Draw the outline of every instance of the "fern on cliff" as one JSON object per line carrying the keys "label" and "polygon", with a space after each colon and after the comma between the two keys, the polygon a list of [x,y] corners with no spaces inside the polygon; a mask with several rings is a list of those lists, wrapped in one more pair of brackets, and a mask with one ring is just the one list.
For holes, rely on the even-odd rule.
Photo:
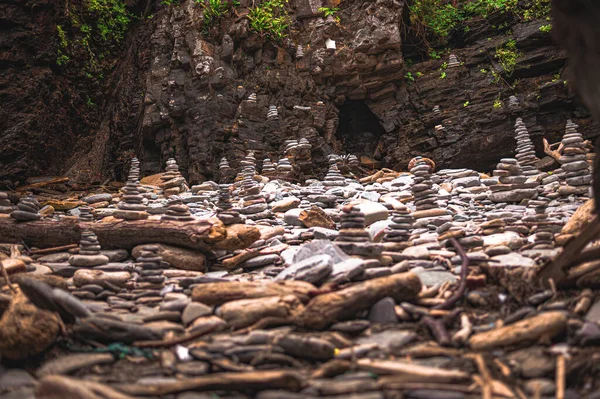
{"label": "fern on cliff", "polygon": [[287,29],[290,24],[290,18],[286,8],[287,0],[264,0],[259,4],[250,8],[249,11],[248,17],[251,29],[259,34],[264,35],[274,40],[280,40],[287,36]]}

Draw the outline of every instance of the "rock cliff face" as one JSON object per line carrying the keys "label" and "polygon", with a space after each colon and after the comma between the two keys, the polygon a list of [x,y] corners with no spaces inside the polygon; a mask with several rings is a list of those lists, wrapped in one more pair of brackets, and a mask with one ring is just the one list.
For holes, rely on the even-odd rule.
{"label": "rock cliff face", "polygon": [[[373,159],[383,166],[405,170],[408,160],[417,154],[433,158],[439,166],[464,167],[491,170],[496,162],[514,151],[513,127],[516,116],[522,116],[541,156],[541,137],[557,142],[568,118],[573,119],[587,138],[599,134],[587,111],[571,97],[562,75],[566,55],[552,43],[550,34],[540,31],[543,21],[520,21],[516,17],[498,16],[471,20],[451,34],[445,51],[438,50],[440,59],[429,59],[410,30],[407,4],[398,0],[290,0],[293,20],[289,36],[277,44],[252,32],[246,14],[252,1],[243,0],[234,13],[205,29],[201,6],[190,0],[176,6],[146,5],[146,11],[155,8],[153,19],[144,18],[131,29],[119,55],[120,61],[104,84],[100,103],[95,107],[74,106],[78,85],[53,67],[56,46],[55,29],[57,10],[49,3],[38,9],[21,0],[0,8],[0,21],[11,21],[13,29],[1,39],[3,116],[0,127],[0,180],[16,180],[36,174],[63,173],[83,179],[121,178],[123,164],[133,152],[139,156],[144,174],[160,171],[168,157],[175,157],[186,177],[195,182],[216,177],[218,160],[225,155],[236,168],[247,149],[255,150],[257,159],[279,159],[287,139],[307,138],[312,145],[315,171],[324,174],[327,154],[348,152]],[[505,73],[495,57],[495,49],[514,39],[519,55],[513,74]],[[321,18],[318,8],[339,6],[338,20]],[[277,105],[279,119],[267,120],[266,115],[270,105]],[[460,65],[447,67],[450,53],[457,55]],[[509,97],[515,95],[519,104],[509,107]],[[251,93],[256,93],[257,102],[247,101]],[[327,41],[335,41],[335,49],[327,48]]]}

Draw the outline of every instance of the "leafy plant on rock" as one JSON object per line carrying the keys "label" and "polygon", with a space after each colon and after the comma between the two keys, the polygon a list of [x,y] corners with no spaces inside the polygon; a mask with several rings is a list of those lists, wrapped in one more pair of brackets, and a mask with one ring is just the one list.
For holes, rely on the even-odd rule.
{"label": "leafy plant on rock", "polygon": [[201,4],[204,9],[203,13],[204,19],[205,24],[210,25],[223,17],[232,10],[232,7],[241,5],[240,2],[236,0],[195,0],[196,2]]}
{"label": "leafy plant on rock", "polygon": [[259,34],[267,36],[272,39],[278,41],[287,36],[286,30],[290,24],[290,18],[285,6],[288,2],[288,0],[264,0],[263,2],[250,8],[249,11],[248,18],[250,22],[250,28]]}
{"label": "leafy plant on rock", "polygon": [[516,45],[516,41],[513,39],[511,39],[503,46],[496,49],[496,57],[506,73],[509,77],[513,72],[516,65],[517,60],[520,54],[517,50]]}

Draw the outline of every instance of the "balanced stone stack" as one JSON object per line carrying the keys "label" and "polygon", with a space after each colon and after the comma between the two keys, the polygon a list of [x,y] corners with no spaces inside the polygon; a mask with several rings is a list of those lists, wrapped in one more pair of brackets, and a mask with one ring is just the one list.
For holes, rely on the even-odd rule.
{"label": "balanced stone stack", "polygon": [[515,126],[515,131],[517,143],[516,152],[516,158],[525,176],[529,176],[536,175],[540,173],[535,165],[539,160],[535,154],[535,149],[530,137],[529,133],[522,119],[523,118],[517,118]]}
{"label": "balanced stone stack", "polygon": [[128,177],[128,180],[137,181],[141,180],[140,179],[140,163],[138,159],[134,157],[134,158],[131,159],[131,164]]}
{"label": "balanced stone stack", "polygon": [[138,274],[136,281],[136,285],[142,285],[146,288],[161,288],[164,284],[165,278],[163,270],[166,266],[158,252],[159,248],[156,246],[150,245],[146,245],[142,247],[140,254],[136,259],[136,267]]}
{"label": "balanced stone stack", "polygon": [[246,156],[241,162],[242,169],[242,173],[252,173],[252,175],[256,175],[256,159],[253,151],[248,151]]}
{"label": "balanced stone stack", "polygon": [[357,206],[346,206],[342,209],[340,225],[340,231],[338,237],[334,240],[337,242],[350,242],[361,243],[370,242],[370,238],[369,234],[365,229],[365,216]]}
{"label": "balanced stone stack", "polygon": [[96,235],[91,231],[86,230],[81,233],[79,248],[79,253],[70,257],[69,260],[70,265],[78,267],[93,267],[108,264],[109,258],[100,252],[101,248]]}
{"label": "balanced stone stack", "polygon": [[256,220],[269,218],[271,214],[268,210],[268,205],[264,197],[261,193],[261,189],[257,182],[253,178],[253,174],[249,170],[243,173],[243,180],[241,184],[240,191],[243,201],[243,207],[238,211],[251,220]]}
{"label": "balanced stone stack", "polygon": [[578,126],[569,119],[566,125],[566,131],[562,140],[563,150],[563,154],[559,160],[561,167],[563,173],[561,177],[570,189],[563,191],[567,194],[574,194],[584,195],[589,192],[589,187],[592,181],[592,177],[587,159],[587,150],[582,135],[577,131]]}
{"label": "balanced stone stack", "polygon": [[78,217],[81,222],[92,222],[94,221],[94,217],[92,212],[92,208],[87,206],[82,206],[78,208],[80,213],[79,212],[79,217]]}
{"label": "balanced stone stack", "polygon": [[493,176],[498,177],[500,184],[490,186],[491,193],[488,199],[494,202],[519,202],[525,199],[533,199],[537,197],[538,193],[537,186],[537,182],[526,183],[528,176],[524,176],[518,161],[512,158],[503,158],[497,165],[497,169],[493,171]]}
{"label": "balanced stone stack", "polygon": [[283,157],[285,158],[280,159],[277,164],[277,172],[280,177],[289,177],[293,170],[293,167],[287,157]]}
{"label": "balanced stone stack", "polygon": [[512,94],[509,98],[509,102],[508,107],[511,108],[515,108],[519,107],[519,101],[517,97],[513,95]]}
{"label": "balanced stone stack", "polygon": [[219,196],[217,204],[217,216],[221,221],[225,225],[229,225],[243,222],[238,211],[233,210],[233,205],[231,204],[231,200],[230,185],[224,184],[219,184]]}
{"label": "balanced stone stack", "polygon": [[440,114],[441,112],[440,106],[439,105],[435,105],[432,110],[434,114]]}
{"label": "balanced stone stack", "polygon": [[554,230],[548,215],[547,210],[548,204],[550,200],[542,197],[536,200],[529,201],[528,206],[534,208],[536,214],[532,215],[528,215],[522,218],[523,222],[533,223],[535,227],[531,230],[535,233],[533,240],[533,249],[549,249],[554,248]]}
{"label": "balanced stone stack", "polygon": [[323,181],[323,185],[327,187],[346,186],[345,179],[340,172],[336,164],[331,164],[328,172]]}
{"label": "balanced stone stack", "polygon": [[42,218],[39,212],[41,206],[39,202],[31,196],[20,198],[19,202],[17,205],[17,209],[12,211],[9,216],[18,221],[36,221]]}
{"label": "balanced stone stack", "polygon": [[411,189],[413,194],[415,207],[417,211],[432,209],[437,207],[436,203],[437,197],[435,190],[433,190],[433,182],[431,179],[431,166],[423,160],[417,160],[417,161],[414,167],[409,170],[414,175],[413,182]]}
{"label": "balanced stone stack", "polygon": [[284,154],[284,155],[288,157],[292,157],[292,158],[296,156],[296,151],[299,144],[298,140],[292,139],[290,140],[286,140],[284,144],[285,145]]}
{"label": "balanced stone stack", "polygon": [[414,221],[414,219],[408,209],[404,207],[393,212],[391,220],[392,221],[385,230],[383,240],[384,242],[399,243],[405,243],[409,242]]}
{"label": "balanced stone stack", "polygon": [[176,195],[186,190],[187,186],[185,179],[179,171],[179,168],[174,158],[168,158],[166,165],[166,170],[161,177],[162,182],[159,187],[164,191],[165,195]]}
{"label": "balanced stone stack", "polygon": [[296,51],[296,56],[295,54],[296,59],[302,59],[304,57],[304,53],[302,45],[298,45]]}
{"label": "balanced stone stack", "polygon": [[233,177],[234,173],[233,169],[230,166],[226,158],[224,157],[220,159],[219,168],[219,172],[221,184],[227,182]]}
{"label": "balanced stone stack", "polygon": [[271,105],[267,113],[267,119],[269,120],[273,120],[278,119],[278,111],[276,106],[275,105]]}
{"label": "balanced stone stack", "polygon": [[448,67],[449,68],[459,67],[460,65],[460,63],[456,55],[454,54],[450,54],[449,58]]}
{"label": "balanced stone stack", "polygon": [[258,102],[257,101],[257,97],[256,93],[251,93],[248,98],[248,101],[254,103]]}
{"label": "balanced stone stack", "polygon": [[348,156],[347,163],[350,168],[357,168],[360,166],[360,162],[357,156],[352,154],[351,154]]}
{"label": "balanced stone stack", "polygon": [[0,214],[9,214],[13,211],[13,207],[9,199],[8,194],[4,192],[0,192]]}
{"label": "balanced stone stack", "polygon": [[338,163],[339,161],[340,163],[340,156],[336,154],[331,154],[327,156],[327,160],[329,165],[333,165]]}
{"label": "balanced stone stack", "polygon": [[194,217],[190,214],[189,207],[185,205],[181,197],[173,195],[169,198],[167,211],[161,216],[161,220],[175,221],[182,222],[193,221]]}
{"label": "balanced stone stack", "polygon": [[146,211],[146,207],[143,202],[144,199],[139,190],[140,185],[138,181],[129,180],[121,190],[123,194],[120,201],[117,205],[117,209],[113,214],[114,217],[118,219],[131,220],[140,220],[148,218],[148,214]]}
{"label": "balanced stone stack", "polygon": [[262,169],[261,171],[261,175],[269,177],[269,176],[273,176],[278,171],[275,169],[275,165],[272,162],[270,158],[265,158],[263,161]]}

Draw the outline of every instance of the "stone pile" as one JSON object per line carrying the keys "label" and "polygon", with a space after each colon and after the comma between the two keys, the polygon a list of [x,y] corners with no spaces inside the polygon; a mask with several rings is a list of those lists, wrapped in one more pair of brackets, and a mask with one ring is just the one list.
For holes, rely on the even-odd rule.
{"label": "stone pile", "polygon": [[273,163],[270,158],[265,158],[263,161],[262,169],[261,171],[261,175],[269,177],[269,176],[273,176],[277,171],[274,164]]}
{"label": "stone pile", "polygon": [[346,182],[344,176],[340,172],[336,164],[331,164],[329,168],[328,172],[324,179],[323,185],[327,187],[337,187],[346,186]]}
{"label": "stone pile", "polygon": [[162,288],[166,279],[164,275],[164,270],[169,265],[164,263],[162,257],[158,254],[159,248],[153,245],[144,245],[141,249],[140,255],[136,258],[136,263],[135,265],[137,274],[136,283],[137,286],[143,286],[146,288]]}
{"label": "stone pile", "polygon": [[536,156],[534,146],[532,142],[528,131],[522,119],[523,118],[517,118],[515,126],[515,131],[517,143],[515,159],[516,158],[525,176],[529,176],[536,175],[540,173],[535,164],[540,161]]}
{"label": "stone pile", "polygon": [[100,253],[101,247],[96,235],[92,231],[86,230],[81,233],[81,237],[79,245],[79,253],[70,257],[69,260],[69,264],[76,267],[93,267],[108,264],[110,258]]}
{"label": "stone pile", "polygon": [[455,54],[451,54],[449,55],[448,68],[460,67],[460,63],[456,55]]}
{"label": "stone pile", "polygon": [[525,199],[533,199],[538,196],[537,182],[527,183],[527,176],[523,175],[523,171],[517,160],[513,158],[504,158],[498,163],[496,170],[493,171],[493,176],[498,177],[499,184],[490,186],[491,193],[488,198],[494,202],[520,202]]}
{"label": "stone pile", "polygon": [[78,208],[80,212],[78,217],[81,222],[93,222],[94,220],[93,212],[93,208],[92,208],[88,206],[82,206]]}
{"label": "stone pile", "polygon": [[161,216],[161,220],[184,222],[191,221],[195,220],[191,214],[188,206],[184,203],[182,198],[174,195],[169,197],[167,210],[164,215]]}
{"label": "stone pile", "polygon": [[360,162],[357,156],[356,155],[350,154],[348,157],[347,161],[347,165],[351,168],[357,168],[360,166]]}
{"label": "stone pile", "polygon": [[433,187],[433,182],[431,179],[431,174],[432,170],[430,165],[424,161],[417,161],[416,165],[409,171],[414,175],[413,184],[411,188],[413,194],[416,210],[419,211],[436,208],[437,194]]}
{"label": "stone pile", "polygon": [[12,211],[9,216],[18,221],[36,221],[41,219],[40,211],[41,207],[40,203],[32,196],[25,197],[21,197],[17,205],[17,209]]}
{"label": "stone pile", "polygon": [[361,212],[359,207],[355,206],[345,206],[342,210],[341,214],[340,229],[338,237],[334,240],[337,242],[344,242],[365,243],[370,242],[370,238],[369,234],[365,229],[365,215]]}
{"label": "stone pile", "polygon": [[271,105],[270,107],[269,105],[269,109],[267,113],[267,119],[269,120],[273,120],[278,119],[278,111],[276,106],[275,105]]}
{"label": "stone pile", "polygon": [[242,222],[239,212],[235,211],[231,202],[230,185],[224,184],[219,184],[219,196],[217,204],[217,217],[221,220],[224,225],[228,225],[240,223]]}
{"label": "stone pile", "polygon": [[528,208],[533,208],[535,212],[533,215],[527,215],[522,218],[522,222],[533,224],[532,232],[534,232],[533,241],[533,249],[550,249],[554,248],[554,229],[552,225],[552,221],[547,213],[547,210],[550,200],[542,197],[535,200],[530,200],[528,204]]}
{"label": "stone pile", "polygon": [[233,170],[230,166],[226,158],[224,157],[220,159],[219,168],[219,172],[220,180],[223,184],[224,183],[230,180],[233,175],[235,174]]}
{"label": "stone pile", "polygon": [[575,194],[584,195],[589,192],[589,187],[592,181],[592,176],[589,165],[587,161],[587,150],[585,147],[583,136],[578,131],[578,126],[569,119],[566,125],[566,130],[562,140],[563,152],[559,162],[561,166],[562,173],[561,178],[570,189],[564,190],[566,194],[577,193]]}
{"label": "stone pile", "polygon": [[248,101],[254,103],[256,103],[257,99],[257,97],[256,93],[251,93],[248,98]]}
{"label": "stone pile", "polygon": [[149,218],[146,209],[146,205],[144,205],[144,199],[140,192],[140,185],[138,180],[128,180],[124,187],[121,190],[122,193],[121,200],[117,205],[118,209],[113,212],[113,216],[118,219],[131,220],[140,220]]}
{"label": "stone pile", "polygon": [[392,212],[391,222],[385,230],[383,240],[384,242],[399,243],[405,243],[409,242],[414,223],[414,219],[408,209],[405,207]]}
{"label": "stone pile", "polygon": [[128,178],[128,180],[135,181],[139,181],[140,179],[140,164],[139,160],[135,157],[131,159],[131,163]]}
{"label": "stone pile", "polygon": [[240,195],[243,201],[243,207],[239,211],[241,214],[246,215],[247,218],[252,220],[267,219],[272,215],[268,210],[268,205],[265,198],[261,193],[261,188],[257,181],[254,180],[251,168],[248,168],[243,174],[243,179],[240,185]]}
{"label": "stone pile", "polygon": [[518,99],[516,96],[512,95],[509,98],[508,108],[515,108],[519,107],[520,104]]}
{"label": "stone pile", "polygon": [[296,53],[295,55],[296,59],[302,59],[304,57],[304,53],[302,45],[298,45],[296,49]]}
{"label": "stone pile", "polygon": [[435,105],[432,110],[434,114],[440,114],[441,112],[440,106],[439,105]]}
{"label": "stone pile", "polygon": [[185,179],[181,174],[178,166],[174,158],[168,158],[166,165],[166,171],[162,174],[161,178],[162,182],[160,186],[166,196],[172,195],[176,195],[181,193],[187,190],[187,185]]}
{"label": "stone pile", "polygon": [[292,173],[293,169],[293,167],[287,157],[284,157],[279,160],[277,164],[277,174],[283,177],[287,177]]}
{"label": "stone pile", "polygon": [[0,214],[9,214],[13,211],[13,207],[10,201],[7,193],[3,192],[0,191]]}

